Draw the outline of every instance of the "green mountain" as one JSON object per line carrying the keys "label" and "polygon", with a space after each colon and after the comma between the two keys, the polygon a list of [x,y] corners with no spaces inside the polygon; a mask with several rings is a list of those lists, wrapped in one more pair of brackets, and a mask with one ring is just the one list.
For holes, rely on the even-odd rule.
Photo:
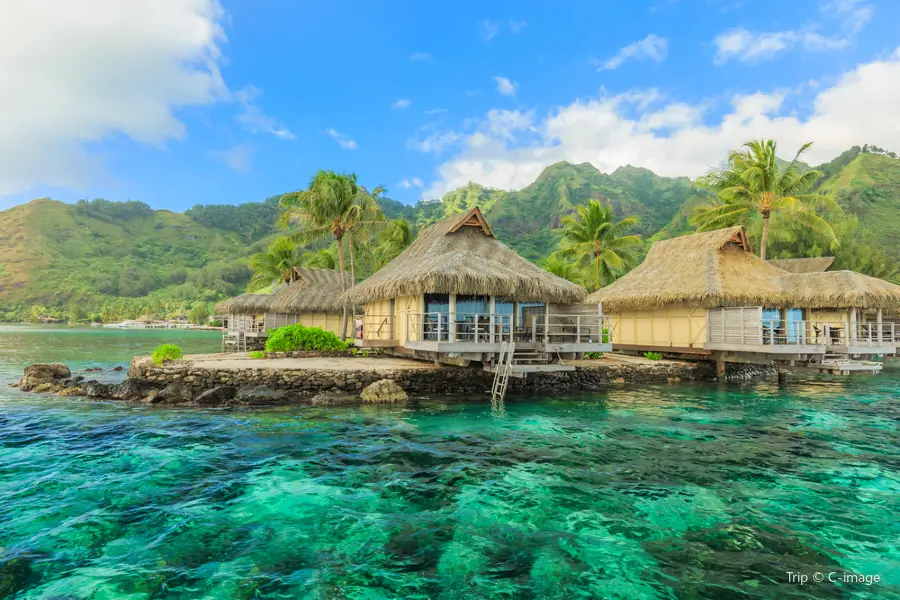
{"label": "green mountain", "polygon": [[25,306],[60,307],[69,303],[86,311],[100,311],[104,305],[123,313],[129,307],[150,306],[163,311],[184,310],[196,301],[210,301],[243,290],[250,275],[246,258],[273,229],[278,207],[273,199],[264,203],[219,207],[197,206],[185,213],[155,210],[140,202],[82,201],[73,205],[47,199],[41,199],[0,212],[0,320],[7,313],[20,313]]}
{"label": "green mountain", "polygon": [[[81,201],[73,206],[44,198],[0,212],[0,320],[23,317],[28,310],[73,307],[86,311],[132,316],[147,311],[165,314],[182,312],[197,302],[209,304],[222,297],[242,292],[250,276],[246,257],[263,249],[276,232],[277,195],[263,202],[238,205],[197,205],[183,213],[155,210],[140,202]],[[379,201],[388,218],[406,218],[418,229],[450,214],[481,206],[499,238],[530,260],[541,260],[558,248],[560,219],[591,199],[612,203],[619,217],[637,216],[640,220],[634,231],[650,240],[676,236],[692,230],[688,220],[697,206],[711,197],[686,178],[663,178],[646,169],[624,166],[607,175],[590,165],[561,162],[547,167],[533,183],[518,191],[502,191],[471,183],[445,195],[440,201],[428,201],[409,206],[387,198]],[[896,243],[900,217],[900,159],[880,149],[867,146],[853,148],[817,168],[824,173],[818,189],[835,196],[846,213],[835,224],[842,244],[840,250],[807,238],[772,241],[772,256],[837,254],[839,265],[889,277],[900,260],[900,248]]]}
{"label": "green mountain", "polygon": [[816,168],[826,175],[820,186],[820,191],[833,195],[845,212],[856,217],[860,223],[857,232],[858,239],[879,249],[894,261],[900,261],[900,174],[900,159],[885,153],[863,152],[857,146],[829,163]]}

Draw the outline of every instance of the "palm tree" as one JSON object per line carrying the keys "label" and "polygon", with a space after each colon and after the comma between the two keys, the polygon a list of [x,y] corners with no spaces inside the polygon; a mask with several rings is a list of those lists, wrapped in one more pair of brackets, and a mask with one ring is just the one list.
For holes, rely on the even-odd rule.
{"label": "palm tree", "polygon": [[345,231],[347,235],[350,254],[351,280],[356,282],[356,248],[359,243],[367,246],[371,241],[371,231],[384,225],[386,220],[380,207],[377,203],[376,198],[383,196],[387,191],[384,186],[378,185],[371,193],[362,186],[358,186],[357,199],[347,213]]}
{"label": "palm tree", "polygon": [[557,276],[575,283],[584,285],[584,269],[580,267],[572,261],[553,254],[540,264],[545,270]]}
{"label": "palm tree", "polygon": [[290,281],[293,268],[301,264],[301,260],[297,253],[295,245],[288,238],[280,238],[271,244],[266,252],[251,255],[249,259],[250,267],[254,273],[248,285],[249,291],[257,291],[279,280]]}
{"label": "palm tree", "polygon": [[411,244],[413,237],[411,225],[406,219],[397,219],[389,222],[380,237],[380,243],[376,251],[376,268],[379,269],[395,258],[405,249]]}
{"label": "palm tree", "polygon": [[700,181],[718,193],[719,203],[699,209],[692,221],[701,232],[747,222],[752,215],[761,215],[763,223],[760,245],[760,259],[765,260],[772,213],[789,213],[792,222],[821,234],[834,244],[839,243],[832,228],[824,219],[814,213],[816,208],[823,208],[837,212],[841,210],[834,200],[821,194],[806,193],[823,174],[813,169],[801,174],[799,166],[799,158],[813,143],[804,144],[785,168],[780,168],[776,155],[776,143],[772,140],[750,141],[729,154],[727,168],[710,170]]}
{"label": "palm tree", "polygon": [[[330,236],[336,240],[338,248],[339,270],[343,275],[345,268],[343,241],[346,234],[351,236],[372,222],[377,221],[380,210],[369,192],[358,184],[355,174],[339,174],[332,171],[321,170],[313,177],[308,189],[284,195],[280,201],[283,211],[279,222],[284,226],[295,226],[296,230],[288,236],[294,242],[303,245],[318,241]],[[355,271],[353,252],[351,244],[351,270]],[[378,194],[384,188],[375,189]]]}
{"label": "palm tree", "polygon": [[300,258],[302,264],[307,267],[331,270],[335,270],[337,266],[337,260],[335,256],[336,248],[325,248],[315,251],[304,252]]}
{"label": "palm tree", "polygon": [[562,218],[560,231],[563,237],[561,249],[550,257],[574,259],[574,265],[590,267],[590,276],[594,279],[593,284],[598,288],[610,283],[635,263],[634,249],[643,245],[640,235],[622,235],[627,230],[638,222],[637,217],[629,217],[616,222],[614,210],[598,201],[590,201],[585,205],[577,207],[576,213]]}

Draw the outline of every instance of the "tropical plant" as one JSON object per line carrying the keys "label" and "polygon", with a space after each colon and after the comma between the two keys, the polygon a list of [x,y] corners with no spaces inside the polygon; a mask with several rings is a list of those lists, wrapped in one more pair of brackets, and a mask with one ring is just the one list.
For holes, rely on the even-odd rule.
{"label": "tropical plant", "polygon": [[[345,230],[347,235],[351,270],[351,280],[356,283],[356,251],[357,247],[369,248],[372,236],[372,230],[385,226],[386,220],[375,198],[383,196],[387,191],[384,186],[379,185],[372,192],[368,192],[364,187],[358,185],[357,199],[347,212],[346,225]],[[352,181],[355,185],[355,174]]]}
{"label": "tropical plant", "polygon": [[637,217],[628,217],[616,222],[613,208],[598,201],[591,200],[586,205],[578,206],[575,213],[561,218],[561,228],[557,230],[562,233],[561,248],[550,257],[574,259],[576,265],[588,267],[585,279],[589,286],[595,289],[609,284],[635,264],[636,260],[634,250],[642,246],[641,236],[623,234],[638,222]]}
{"label": "tropical plant", "polygon": [[[343,240],[345,236],[358,235],[362,229],[383,218],[373,195],[357,183],[356,174],[343,174],[322,170],[311,179],[308,189],[284,195],[280,202],[282,209],[280,224],[285,227],[294,227],[288,238],[301,246],[331,237],[337,242],[339,270],[343,275],[345,271]],[[373,193],[380,194],[383,189],[379,186]],[[355,273],[355,264],[351,263],[351,273]],[[353,258],[351,243],[351,259]]]}
{"label": "tropical plant", "polygon": [[799,158],[813,143],[803,144],[787,167],[781,168],[776,155],[777,146],[774,140],[750,141],[729,154],[727,167],[710,171],[698,181],[717,193],[719,202],[699,209],[692,219],[692,223],[701,231],[716,229],[746,223],[756,214],[763,220],[759,257],[765,261],[771,218],[774,213],[790,213],[791,221],[823,236],[836,245],[837,239],[831,225],[814,211],[820,208],[836,212],[842,211],[833,199],[822,194],[806,193],[823,174],[813,169],[802,172]]}
{"label": "tropical plant", "polygon": [[540,264],[545,270],[561,278],[583,285],[584,283],[584,268],[575,263],[570,259],[555,254],[550,256]]}
{"label": "tropical plant", "polygon": [[336,255],[336,248],[324,248],[314,251],[308,251],[303,253],[300,258],[300,263],[307,267],[331,270],[335,270],[338,266]]}
{"label": "tropical plant", "polygon": [[661,354],[657,352],[647,352],[643,355],[646,359],[654,361],[658,361],[662,359],[662,354]]}
{"label": "tropical plant", "polygon": [[290,281],[293,268],[301,264],[301,258],[298,254],[295,244],[289,238],[280,238],[272,243],[266,252],[250,255],[249,262],[253,275],[248,285],[249,291],[257,291],[281,280]]}
{"label": "tropical plant", "polygon": [[376,269],[380,269],[396,257],[412,243],[413,237],[412,227],[407,219],[398,219],[389,221],[379,237],[380,242],[375,252],[376,258]]}
{"label": "tropical plant", "polygon": [[249,353],[249,358],[252,359],[256,360],[265,359],[266,355],[264,351],[253,351]]}
{"label": "tropical plant", "polygon": [[171,344],[162,344],[155,349],[152,354],[152,360],[154,364],[160,365],[167,361],[178,360],[183,357],[183,353],[179,346]]}
{"label": "tropical plant", "polygon": [[348,345],[332,332],[315,327],[307,327],[300,324],[296,324],[279,328],[269,333],[265,346],[266,352],[286,352],[300,350],[328,351],[335,350],[346,350]]}

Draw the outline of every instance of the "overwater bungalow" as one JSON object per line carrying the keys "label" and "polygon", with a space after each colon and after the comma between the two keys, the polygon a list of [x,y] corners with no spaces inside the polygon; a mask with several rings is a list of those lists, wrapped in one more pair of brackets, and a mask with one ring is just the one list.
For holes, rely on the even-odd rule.
{"label": "overwater bungalow", "polygon": [[387,349],[394,353],[454,364],[484,363],[489,370],[494,368],[503,343],[510,343],[515,351],[513,364],[516,372],[568,370],[559,360],[585,352],[603,352],[611,349],[605,318],[596,304],[584,304],[585,291],[582,287],[549,273],[520,256],[497,239],[478,207],[467,212],[452,216],[423,230],[406,250],[382,269],[344,294],[344,302],[363,305],[364,313],[357,323],[355,343],[362,347]]}
{"label": "overwater bungalow", "polygon": [[880,366],[851,360],[896,353],[898,333],[894,323],[884,320],[884,312],[900,308],[900,286],[851,271],[825,271],[832,263],[825,259],[763,262],[752,251],[745,231],[741,226],[655,242],[642,264],[623,277],[589,296],[587,301],[601,303],[610,319],[615,348],[630,351],[653,351],[676,355],[715,358],[721,370],[727,361],[765,363],[778,362],[844,373],[854,370],[876,371]]}
{"label": "overwater bungalow", "polygon": [[345,274],[343,281],[338,271],[295,267],[289,279],[278,285],[271,294],[244,294],[219,303],[216,307],[216,312],[223,317],[225,332],[223,339],[223,349],[255,349],[263,347],[269,331],[288,325],[299,323],[308,326],[319,327],[341,336],[343,325],[343,306],[339,300],[340,294],[353,284],[349,274]]}

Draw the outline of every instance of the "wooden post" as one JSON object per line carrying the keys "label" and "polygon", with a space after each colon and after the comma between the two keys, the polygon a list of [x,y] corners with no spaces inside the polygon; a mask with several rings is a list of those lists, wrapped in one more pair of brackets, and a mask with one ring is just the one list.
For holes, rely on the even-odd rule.
{"label": "wooden post", "polygon": [[576,315],[576,336],[575,343],[580,343],[581,331],[581,317],[580,315]]}
{"label": "wooden post", "polygon": [[545,303],[544,324],[544,343],[545,345],[549,343],[549,303]]}
{"label": "wooden post", "polygon": [[717,378],[723,378],[726,374],[726,364],[723,352],[714,352],[714,355],[716,363],[716,372]]}
{"label": "wooden post", "polygon": [[448,328],[448,341],[452,343],[456,341],[456,294],[452,292],[449,296]]}
{"label": "wooden post", "polygon": [[[882,308],[878,308],[876,311],[877,340],[880,344],[886,341],[885,339],[883,327],[883,313]],[[894,340],[890,340],[891,342]]]}
{"label": "wooden post", "polygon": [[857,339],[857,310],[854,306],[850,311],[850,322],[848,340],[849,345],[856,345]]}
{"label": "wooden post", "polygon": [[537,315],[533,314],[532,315],[532,343],[536,343],[536,323]]}
{"label": "wooden post", "polygon": [[495,337],[496,317],[495,311],[496,305],[495,298],[492,294],[489,299],[489,341],[492,345],[495,341]]}

